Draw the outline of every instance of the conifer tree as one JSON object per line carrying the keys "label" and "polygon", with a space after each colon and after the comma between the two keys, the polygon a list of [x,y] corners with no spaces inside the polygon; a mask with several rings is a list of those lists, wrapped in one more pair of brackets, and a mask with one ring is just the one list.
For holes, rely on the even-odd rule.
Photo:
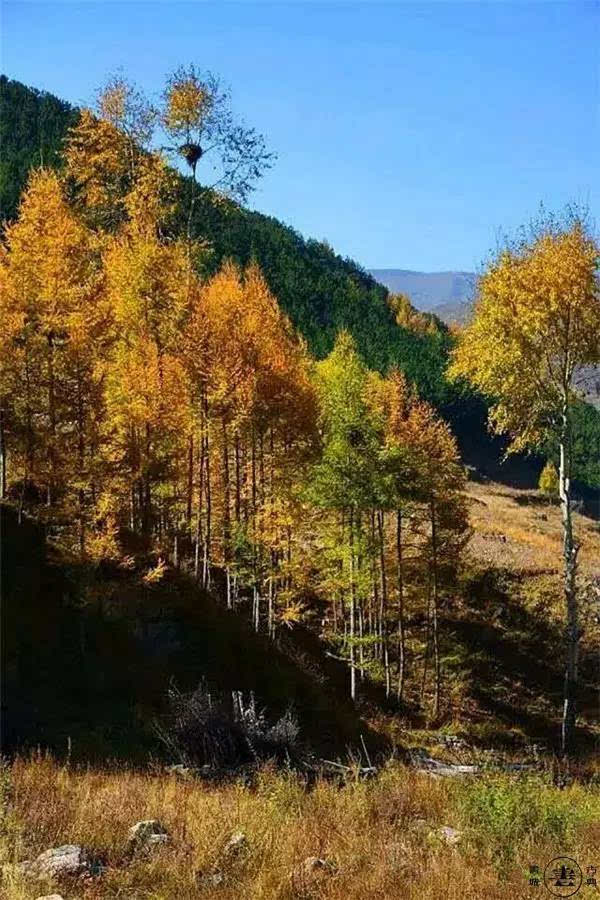
{"label": "conifer tree", "polygon": [[180,468],[181,444],[189,430],[189,408],[186,371],[180,358],[180,333],[190,305],[190,293],[194,279],[188,252],[184,242],[161,240],[161,227],[170,210],[167,200],[170,176],[159,157],[149,156],[141,165],[135,182],[124,203],[128,217],[115,237],[111,239],[104,257],[107,296],[113,312],[118,338],[113,354],[107,383],[108,425],[111,430],[114,452],[119,463],[127,472],[131,524],[139,523],[147,540],[154,529],[173,537],[177,533],[180,518],[181,484],[168,486],[168,482]]}
{"label": "conifer tree", "polygon": [[360,594],[362,545],[364,540],[365,513],[374,505],[374,462],[377,452],[377,437],[366,401],[366,368],[358,356],[354,342],[348,332],[341,332],[328,358],[317,365],[316,376],[317,393],[320,401],[320,421],[323,437],[322,458],[315,468],[313,484],[313,497],[318,504],[338,512],[342,539],[347,555],[345,561],[348,567],[347,594],[343,599],[349,610],[349,631],[348,638],[350,677],[350,697],[356,699],[356,653]]}
{"label": "conifer tree", "polygon": [[6,250],[2,256],[2,376],[5,407],[10,406],[4,439],[12,446],[12,457],[24,493],[28,484],[44,493],[48,508],[76,509],[79,523],[79,543],[83,552],[85,537],[85,522],[97,452],[98,423],[102,413],[102,366],[105,350],[111,339],[110,312],[103,300],[99,241],[78,221],[67,206],[57,174],[42,170],[33,173],[22,201],[18,220],[6,229]]}

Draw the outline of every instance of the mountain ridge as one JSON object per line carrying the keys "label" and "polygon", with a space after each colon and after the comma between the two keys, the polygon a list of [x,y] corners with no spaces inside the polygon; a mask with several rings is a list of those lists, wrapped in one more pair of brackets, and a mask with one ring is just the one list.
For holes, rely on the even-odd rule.
{"label": "mountain ridge", "polygon": [[471,301],[475,292],[476,273],[459,270],[450,270],[430,272],[396,268],[370,268],[369,273],[392,292],[406,294],[417,309],[424,312],[433,312],[444,321],[448,321],[445,316],[450,313],[450,320],[454,321],[454,312],[448,307],[453,306],[459,307]]}

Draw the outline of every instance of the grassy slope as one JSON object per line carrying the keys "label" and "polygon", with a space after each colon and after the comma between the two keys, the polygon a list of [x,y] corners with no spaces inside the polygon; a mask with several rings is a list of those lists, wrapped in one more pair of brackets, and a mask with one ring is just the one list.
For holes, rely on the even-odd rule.
{"label": "grassy slope", "polygon": [[[65,900],[172,900],[212,897],[227,900],[327,900],[397,900],[463,900],[535,898],[543,887],[529,887],[529,868],[568,854],[583,868],[596,864],[600,835],[600,774],[598,770],[597,633],[586,633],[581,668],[590,689],[581,736],[591,753],[577,780],[562,790],[554,785],[556,771],[549,760],[541,772],[528,776],[488,775],[472,780],[435,780],[394,761],[372,783],[349,781],[344,788],[319,779],[309,790],[296,776],[264,769],[250,787],[237,783],[213,786],[183,781],[143,764],[151,748],[142,721],[156,710],[170,671],[192,684],[202,671],[224,686],[252,686],[278,710],[294,692],[305,735],[315,742],[325,729],[321,752],[341,753],[369,731],[345,703],[346,673],[329,665],[308,631],[279,650],[254,637],[244,624],[175,577],[143,596],[130,575],[103,574],[103,625],[86,616],[87,669],[82,655],[71,660],[71,678],[81,693],[65,709],[73,718],[60,722],[59,763],[39,752],[18,757],[0,772],[0,865],[4,864],[1,891],[6,900],[30,900],[57,890]],[[558,510],[541,502],[535,493],[508,489],[500,484],[469,484],[474,535],[463,580],[442,621],[446,698],[451,695],[455,715],[446,728],[486,747],[502,745],[509,756],[521,758],[530,739],[556,739],[562,682]],[[69,642],[61,640],[61,605],[76,582],[73,567],[52,552],[44,564],[34,528],[27,539],[9,548],[24,590],[15,598],[20,608],[33,610],[44,596],[48,617],[31,632],[36,618],[21,622],[31,668],[43,675],[52,714],[64,715],[55,693],[57,669],[82,638],[70,609]],[[98,850],[109,867],[99,879],[31,884],[11,864],[73,841]],[[372,693],[362,710],[376,727],[405,744],[425,744],[441,755],[436,736],[422,719],[382,713]],[[171,842],[149,857],[127,863],[123,856],[128,829],[139,819],[158,818],[170,832]],[[230,835],[241,828],[250,846],[239,862],[224,865],[228,878],[218,887],[203,885],[202,876],[220,865],[220,852]],[[600,538],[597,523],[576,516],[584,574],[599,570]],[[165,660],[151,650],[158,637],[152,627],[177,619],[188,637],[184,648]],[[332,860],[338,870],[307,890],[291,874],[310,855]],[[450,848],[436,834],[445,824],[461,831],[460,844]],[[73,762],[64,764],[64,745],[74,725]],[[484,757],[469,750],[457,754],[461,763]],[[121,755],[119,766],[93,758]],[[583,886],[578,897],[596,896],[593,888]],[[127,750],[137,764],[126,763]]]}
{"label": "grassy slope", "polygon": [[[448,663],[466,694],[460,704],[462,720],[470,720],[471,730],[493,739],[505,735],[507,730],[545,740],[551,748],[558,736],[564,673],[562,660],[564,609],[561,585],[561,526],[559,509],[546,503],[535,491],[521,491],[492,483],[469,483],[473,535],[469,548],[461,601],[445,623],[450,659]],[[600,712],[597,701],[599,679],[597,649],[600,633],[593,611],[582,596],[582,623],[584,630],[581,647],[580,675],[582,683],[580,713],[591,729],[582,728],[582,737],[591,751],[600,738]],[[600,528],[597,521],[575,514],[576,535],[581,544],[580,560],[581,584],[600,569]]]}

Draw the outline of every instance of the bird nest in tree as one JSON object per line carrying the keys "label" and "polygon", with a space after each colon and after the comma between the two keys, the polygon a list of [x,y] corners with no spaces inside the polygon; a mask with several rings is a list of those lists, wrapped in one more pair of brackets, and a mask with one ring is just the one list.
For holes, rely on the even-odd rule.
{"label": "bird nest in tree", "polygon": [[201,157],[203,152],[201,147],[197,144],[191,143],[184,143],[179,149],[179,153],[186,161],[190,167],[194,167]]}

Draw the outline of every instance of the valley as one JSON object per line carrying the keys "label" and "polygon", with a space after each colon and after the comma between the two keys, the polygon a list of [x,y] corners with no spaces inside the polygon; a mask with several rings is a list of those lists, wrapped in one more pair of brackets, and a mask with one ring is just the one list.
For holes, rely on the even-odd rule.
{"label": "valley", "polygon": [[246,205],[249,196],[276,161],[265,137],[237,115],[217,76],[189,64],[173,70],[156,93],[147,94],[121,72],[109,78],[88,109],[4,76],[0,77],[0,204],[0,509],[2,617],[2,756],[0,760],[0,891],[7,900],[164,900],[201,897],[258,900],[441,898],[468,900],[538,897],[557,857],[577,860],[584,896],[593,896],[600,832],[600,411],[580,378],[593,379],[600,363],[597,237],[577,207],[535,223],[525,237],[506,245],[481,273],[372,270]]}

